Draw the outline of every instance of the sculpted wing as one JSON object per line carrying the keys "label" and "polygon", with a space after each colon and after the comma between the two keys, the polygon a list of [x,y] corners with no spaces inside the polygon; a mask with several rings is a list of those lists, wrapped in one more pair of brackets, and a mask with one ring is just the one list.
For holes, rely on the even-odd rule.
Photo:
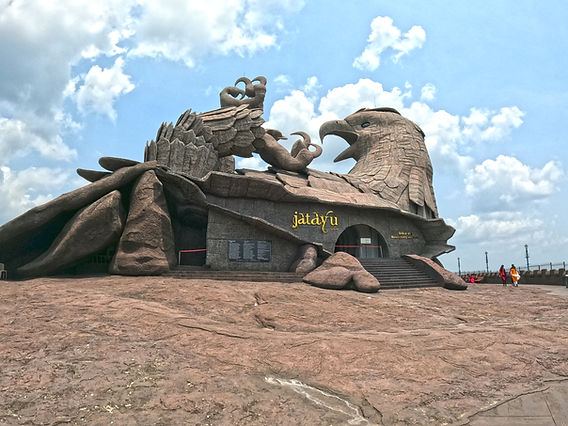
{"label": "sculpted wing", "polygon": [[203,177],[210,171],[215,170],[232,172],[234,168],[234,160],[231,155],[250,157],[254,149],[253,143],[256,138],[264,137],[265,130],[261,127],[264,122],[261,109],[249,109],[245,104],[234,107],[227,107],[199,114],[194,113],[189,110],[185,111],[179,118],[176,125],[163,123],[157,132],[156,139],[147,144],[144,157],[145,161],[155,160],[161,165],[166,166],[175,172],[184,173],[197,177]]}

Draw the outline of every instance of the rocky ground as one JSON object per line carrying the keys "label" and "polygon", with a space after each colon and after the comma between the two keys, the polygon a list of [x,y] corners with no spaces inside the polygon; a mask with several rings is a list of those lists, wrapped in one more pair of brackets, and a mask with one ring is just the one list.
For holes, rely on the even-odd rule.
{"label": "rocky ground", "polygon": [[467,291],[457,292],[436,288],[400,291],[385,291],[374,294],[318,289],[305,284],[255,283],[107,276],[103,277],[39,279],[19,282],[0,282],[0,424],[212,424],[217,425],[464,424],[471,415],[499,401],[540,387],[548,380],[568,377],[568,297],[532,287],[506,288],[494,285],[472,285]]}

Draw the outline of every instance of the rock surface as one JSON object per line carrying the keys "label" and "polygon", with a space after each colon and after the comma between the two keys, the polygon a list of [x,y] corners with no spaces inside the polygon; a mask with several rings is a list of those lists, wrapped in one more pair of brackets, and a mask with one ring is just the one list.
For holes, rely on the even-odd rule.
{"label": "rock surface", "polygon": [[158,275],[168,271],[176,262],[174,235],[162,184],[157,177],[154,171],[147,171],[135,183],[132,189],[129,211],[124,231],[120,239],[116,252],[109,269],[111,273],[129,275]]}
{"label": "rock surface", "polygon": [[355,271],[352,276],[353,286],[354,284],[355,289],[361,292],[373,293],[378,291],[380,286],[379,281],[372,274],[365,270]]}
{"label": "rock surface", "polygon": [[100,166],[110,171],[116,171],[122,168],[135,166],[140,163],[134,160],[122,158],[114,157],[101,157],[98,162]]}
{"label": "rock surface", "polygon": [[17,272],[21,276],[30,276],[49,275],[72,263],[101,250],[118,240],[125,222],[125,213],[121,203],[121,195],[119,191],[115,190],[79,211],[66,225],[46,252],[31,262],[19,268]]}
{"label": "rock surface", "polygon": [[298,253],[298,257],[296,261],[292,264],[290,268],[290,272],[294,272],[303,274],[307,274],[316,268],[317,264],[318,251],[314,245],[310,244],[305,244],[299,247]]}
{"label": "rock surface", "polygon": [[431,259],[416,255],[405,255],[404,257],[416,267],[427,273],[430,277],[443,284],[444,288],[452,290],[464,290],[468,288],[468,284],[460,277],[452,272],[447,270]]}
{"label": "rock surface", "polygon": [[383,291],[378,294],[326,291],[300,283],[256,283],[147,277],[107,277],[34,279],[23,282],[0,282],[0,424],[117,424],[252,425],[419,425],[466,424],[471,415],[514,397],[550,385],[548,380],[568,376],[567,328],[568,292],[557,285],[558,295],[530,285],[504,289],[501,285],[474,285],[464,292],[451,292],[441,288]]}
{"label": "rock surface", "polygon": [[376,292],[380,289],[380,284],[378,280],[368,272],[367,272],[356,258],[344,252],[336,252],[322,263],[322,265],[311,272],[304,277],[303,281],[320,288],[337,289],[350,288],[352,285],[356,290],[364,292]]}
{"label": "rock surface", "polygon": [[76,171],[79,176],[90,182],[95,182],[110,175],[112,173],[110,172],[101,171],[97,170],[93,170],[78,168]]}

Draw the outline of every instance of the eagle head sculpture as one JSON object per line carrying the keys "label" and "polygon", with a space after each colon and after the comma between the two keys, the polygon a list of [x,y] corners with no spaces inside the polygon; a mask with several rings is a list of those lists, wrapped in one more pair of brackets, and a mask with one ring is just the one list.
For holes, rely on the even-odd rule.
{"label": "eagle head sculpture", "polygon": [[330,120],[321,125],[319,132],[322,143],[325,136],[330,134],[342,137],[350,146],[335,158],[335,162],[351,158],[355,159],[357,163],[344,178],[363,192],[371,192],[398,205],[401,210],[417,214],[430,219],[437,218],[438,214],[432,183],[433,169],[424,141],[424,133],[415,123],[405,118],[394,108],[363,108],[341,120]]}

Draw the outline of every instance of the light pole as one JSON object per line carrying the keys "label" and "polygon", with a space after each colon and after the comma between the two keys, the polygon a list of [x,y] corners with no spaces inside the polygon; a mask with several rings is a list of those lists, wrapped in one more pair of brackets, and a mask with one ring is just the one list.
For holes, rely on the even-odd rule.
{"label": "light pole", "polygon": [[457,260],[458,264],[458,275],[461,275],[461,270],[460,259],[458,256]]}
{"label": "light pole", "polygon": [[526,259],[527,271],[531,270],[530,269],[529,264],[529,258],[528,245],[526,244],[524,245],[526,254]]}
{"label": "light pole", "polygon": [[486,267],[486,272],[489,273],[488,262],[488,253],[489,252],[485,251],[485,255]]}

